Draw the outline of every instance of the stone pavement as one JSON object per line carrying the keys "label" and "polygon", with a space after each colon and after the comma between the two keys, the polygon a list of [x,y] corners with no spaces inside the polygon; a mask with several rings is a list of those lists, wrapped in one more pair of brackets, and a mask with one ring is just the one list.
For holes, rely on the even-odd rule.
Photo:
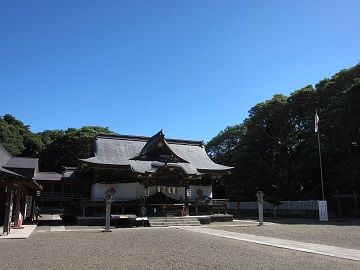
{"label": "stone pavement", "polygon": [[[360,261],[360,251],[357,246],[344,247],[334,246],[334,243],[310,243],[309,239],[297,238],[299,239],[284,239],[285,237],[271,234],[263,235],[257,235],[254,230],[244,233],[236,230],[246,227],[261,228],[257,226],[258,222],[251,220],[235,220],[234,222],[218,224],[220,223],[197,227],[184,227],[180,226],[175,228],[182,230],[230,239],[244,241],[267,246],[304,252],[356,261]],[[10,236],[0,236],[0,239],[23,239],[28,238],[33,231],[43,233],[48,232],[52,233],[61,232],[99,232],[103,230],[102,226],[64,226],[59,215],[49,215],[42,218],[44,220],[57,221],[54,223],[47,224],[50,226],[38,226],[36,230],[35,229],[36,225],[24,225],[25,229],[12,230]],[[274,227],[270,225],[281,225],[276,223],[266,222],[264,226]],[[134,229],[122,228],[117,228],[116,231],[123,231],[132,230]],[[138,228],[135,230],[150,230],[156,228]],[[229,228],[234,227],[234,230]]]}
{"label": "stone pavement", "polygon": [[111,269],[122,269],[127,270],[150,269],[187,270],[191,269],[204,270],[214,269],[219,270],[236,270],[240,269],[253,270],[338,270],[360,270],[360,262],[356,261],[280,248],[248,242],[244,242],[170,227],[171,228],[149,228],[115,229],[112,233],[92,232],[49,232],[40,233],[36,229],[26,241],[17,240],[5,241],[0,241],[0,247],[2,258],[0,265],[1,270],[25,269],[47,270],[82,269],[86,270]]}
{"label": "stone pavement", "polygon": [[[0,235],[0,240],[3,239],[27,239],[30,235],[35,229],[37,225],[35,224],[31,224],[29,225],[23,225],[24,228],[22,229],[17,229],[11,228],[10,233],[9,235],[4,236]],[[2,227],[0,227],[1,232],[2,231]]]}
{"label": "stone pavement", "polygon": [[351,260],[360,261],[360,250],[344,248],[337,247],[325,245],[301,242],[297,241],[287,240],[247,234],[242,233],[225,231],[213,229],[205,227],[178,227],[179,229],[194,232],[215,236],[255,243],[270,246],[294,250],[316,254],[324,255]]}

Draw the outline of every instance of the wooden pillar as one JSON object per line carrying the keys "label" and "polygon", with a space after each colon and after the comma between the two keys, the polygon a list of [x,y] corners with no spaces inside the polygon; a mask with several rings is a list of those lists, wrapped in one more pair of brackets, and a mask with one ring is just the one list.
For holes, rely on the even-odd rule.
{"label": "wooden pillar", "polygon": [[36,208],[38,203],[37,200],[36,194],[35,193],[32,197],[31,210],[30,217],[30,221],[34,221],[35,211]]}
{"label": "wooden pillar", "polygon": [[51,185],[51,192],[50,190],[51,194],[51,197],[53,197],[54,189],[54,182],[52,182]]}
{"label": "wooden pillar", "polygon": [[358,208],[357,195],[355,190],[354,188],[353,193],[354,204],[355,210],[355,216],[359,215],[358,214]]}
{"label": "wooden pillar", "polygon": [[142,213],[142,217],[147,216],[147,195],[150,195],[146,193],[149,193],[148,188],[148,176],[146,176],[144,180],[144,203],[143,207],[145,208],[141,211]]}
{"label": "wooden pillar", "polygon": [[186,179],[185,188],[185,211],[184,215],[187,216],[189,215],[189,205],[187,192],[189,188],[189,184],[187,180]]}
{"label": "wooden pillar", "polygon": [[26,217],[25,216],[26,200],[26,193],[24,189],[21,193],[21,202],[20,211],[23,217],[23,224],[24,222]]}
{"label": "wooden pillar", "polygon": [[339,194],[339,190],[337,188],[336,192],[336,196],[335,194],[336,198],[337,205],[338,215],[340,218],[341,214],[341,207]]}
{"label": "wooden pillar", "polygon": [[16,193],[16,199],[15,208],[14,221],[14,225],[16,228],[19,219],[20,207],[21,200],[22,194],[22,190],[21,186],[17,188]]}
{"label": "wooden pillar", "polygon": [[213,200],[214,196],[213,190],[214,192],[213,186],[214,178],[215,177],[211,176],[211,184],[212,194],[211,203],[211,207],[210,214],[213,215],[214,215],[214,208],[212,198]]}
{"label": "wooden pillar", "polygon": [[11,220],[13,208],[13,194],[14,192],[12,187],[8,185],[5,189],[6,191],[5,211],[5,215],[3,227],[3,234],[1,235],[6,235],[10,234],[10,230]]}
{"label": "wooden pillar", "polygon": [[[99,172],[98,168],[94,168],[93,171],[93,178],[92,185],[93,185],[97,184],[99,179]],[[91,199],[92,195],[92,186],[90,188],[90,196],[89,196]],[[80,190],[84,188],[82,186]]]}

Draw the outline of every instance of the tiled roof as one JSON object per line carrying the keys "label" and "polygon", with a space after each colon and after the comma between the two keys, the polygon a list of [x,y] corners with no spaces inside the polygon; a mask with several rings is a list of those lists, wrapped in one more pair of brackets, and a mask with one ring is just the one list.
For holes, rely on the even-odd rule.
{"label": "tiled roof", "polygon": [[16,170],[20,169],[31,170],[35,171],[38,166],[38,159],[32,158],[18,157],[12,157],[0,144],[0,176],[7,178],[14,178],[18,180],[26,186],[35,190],[41,190],[41,188],[36,181],[25,175],[24,175]]}
{"label": "tiled roof", "polygon": [[9,168],[15,168],[32,169],[36,169],[38,165],[38,158],[19,157],[11,157],[8,161],[4,166],[4,167]]}
{"label": "tiled roof", "polygon": [[[116,135],[100,135],[96,137],[94,147],[95,156],[87,159],[81,159],[80,162],[84,162],[90,164],[95,164],[126,167],[133,171],[141,173],[150,172],[156,172],[161,166],[173,166],[180,167],[188,174],[201,174],[208,171],[215,172],[225,172],[231,170],[233,167],[224,166],[213,162],[207,154],[202,143],[198,141],[192,141],[168,139],[164,138],[166,145],[169,149],[166,149],[166,153],[170,151],[184,162],[168,162],[163,159],[155,158],[152,160],[140,160],[136,157],[143,157],[144,153],[148,155],[156,148],[156,144],[152,141],[154,137],[148,137]],[[151,140],[150,145],[148,142]]]}

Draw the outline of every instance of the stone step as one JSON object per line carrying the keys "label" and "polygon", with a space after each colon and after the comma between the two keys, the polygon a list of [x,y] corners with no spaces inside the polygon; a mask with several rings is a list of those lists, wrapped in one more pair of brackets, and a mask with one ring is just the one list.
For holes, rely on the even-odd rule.
{"label": "stone step", "polygon": [[149,220],[150,223],[166,223],[168,222],[181,224],[185,223],[194,222],[201,222],[198,220],[180,220],[182,221],[176,220]]}
{"label": "stone step", "polygon": [[149,223],[154,224],[162,224],[166,223],[179,224],[198,224],[201,222],[199,221],[185,221],[181,222],[167,221],[168,222],[160,221],[152,221]]}
{"label": "stone step", "polygon": [[150,219],[149,217],[149,220],[160,221],[173,221],[177,222],[186,221],[198,221],[198,218],[191,217],[181,218],[173,217],[175,218],[163,217],[154,217],[156,218],[151,217]]}
{"label": "stone step", "polygon": [[151,220],[150,218],[149,222],[165,222],[180,223],[195,222],[199,222],[199,220]]}
{"label": "stone step", "polygon": [[157,222],[155,223],[150,223],[150,226],[153,227],[162,227],[179,226],[201,226],[200,222],[195,222],[181,223],[165,222]]}
{"label": "stone step", "polygon": [[150,217],[149,220],[150,226],[155,227],[160,227],[179,226],[200,226],[201,224],[197,217]]}

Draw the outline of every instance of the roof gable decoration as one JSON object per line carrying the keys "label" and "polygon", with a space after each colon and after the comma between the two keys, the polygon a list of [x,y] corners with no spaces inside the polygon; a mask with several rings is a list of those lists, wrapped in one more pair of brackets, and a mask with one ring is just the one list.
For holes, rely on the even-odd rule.
{"label": "roof gable decoration", "polygon": [[157,160],[165,162],[165,164],[169,162],[174,163],[180,162],[185,163],[190,163],[186,160],[185,160],[176,154],[170,147],[166,140],[161,129],[157,134],[150,138],[138,154],[130,160]]}

